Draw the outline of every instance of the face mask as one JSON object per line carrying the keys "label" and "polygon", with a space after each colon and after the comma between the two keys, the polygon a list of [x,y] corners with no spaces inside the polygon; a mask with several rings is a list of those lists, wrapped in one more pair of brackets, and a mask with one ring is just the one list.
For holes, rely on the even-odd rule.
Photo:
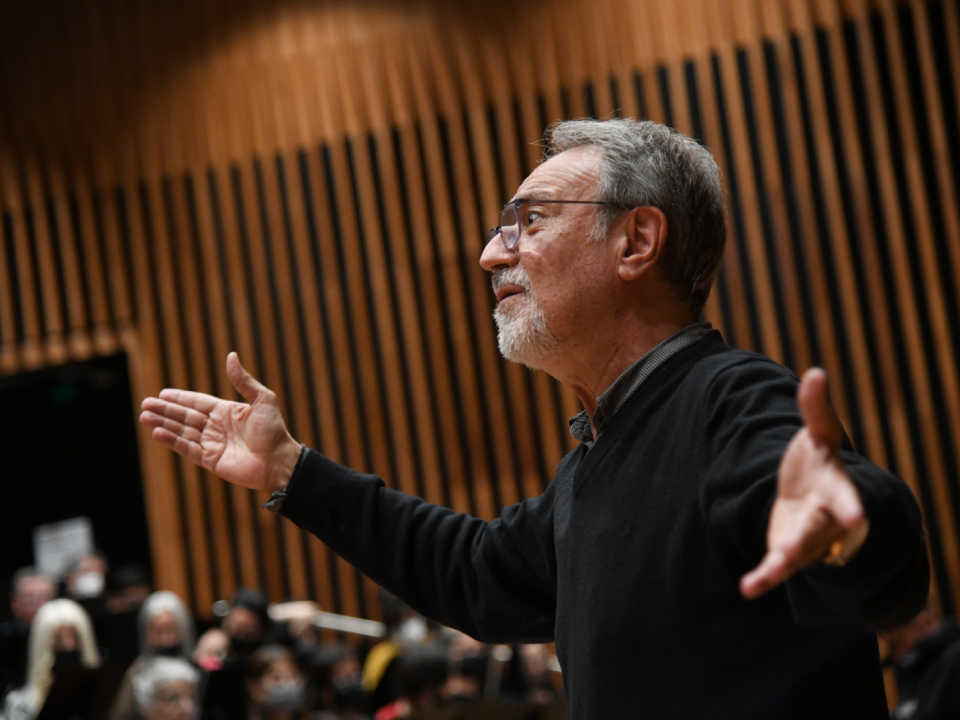
{"label": "face mask", "polygon": [[79,650],[72,650],[70,651],[60,651],[56,652],[53,667],[53,671],[79,667],[81,664],[81,654]]}
{"label": "face mask", "polygon": [[95,572],[86,572],[81,574],[76,578],[75,585],[76,594],[81,598],[91,598],[99,596],[103,592],[104,586],[104,578],[102,574]]}
{"label": "face mask", "polygon": [[428,632],[428,627],[426,622],[423,618],[413,617],[402,621],[396,632],[397,639],[403,644],[417,644],[421,643],[426,639]]}
{"label": "face mask", "polygon": [[338,709],[358,709],[362,707],[365,696],[362,686],[362,679],[356,675],[334,679],[333,682],[335,697],[335,707]]}
{"label": "face mask", "polygon": [[305,698],[305,690],[303,685],[299,683],[281,683],[273,686],[267,690],[264,706],[268,709],[280,713],[290,713],[299,710],[303,707]]}
{"label": "face mask", "polygon": [[161,656],[165,657],[178,658],[182,656],[182,644],[177,643],[172,645],[163,647],[154,647],[153,651],[156,656]]}
{"label": "face mask", "polygon": [[213,672],[219,670],[223,667],[223,660],[212,655],[205,655],[197,659],[197,663],[201,669],[209,672]]}

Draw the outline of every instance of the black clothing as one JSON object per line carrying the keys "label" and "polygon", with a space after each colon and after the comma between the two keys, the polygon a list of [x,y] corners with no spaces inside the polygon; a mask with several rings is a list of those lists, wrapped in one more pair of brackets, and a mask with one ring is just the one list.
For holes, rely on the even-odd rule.
{"label": "black clothing", "polygon": [[871,523],[870,537],[845,568],[811,567],[759,600],[747,601],[739,594],[739,579],[762,559],[779,463],[788,442],[802,425],[795,401],[797,377],[765,357],[729,348],[715,331],[660,366],[614,416],[589,453],[582,444],[561,460],[554,480],[540,496],[507,508],[490,524],[388,489],[379,478],[351,470],[308,450],[289,483],[281,511],[420,612],[482,640],[513,642],[557,641],[571,718],[883,718],[887,716],[873,627],[905,621],[923,607],[930,573],[917,504],[903,483],[847,449],[842,457],[860,492]]}
{"label": "black clothing", "polygon": [[893,720],[940,720],[960,718],[960,627],[953,618],[944,620],[936,632],[920,641],[895,665],[898,691],[898,707],[892,715]]}

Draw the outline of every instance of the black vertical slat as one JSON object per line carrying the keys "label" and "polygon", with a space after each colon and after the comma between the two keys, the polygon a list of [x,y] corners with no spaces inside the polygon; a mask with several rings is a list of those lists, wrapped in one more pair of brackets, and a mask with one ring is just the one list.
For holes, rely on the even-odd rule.
{"label": "black vertical slat", "polygon": [[[816,42],[821,71],[821,81],[823,85],[843,216],[849,247],[853,261],[858,301],[860,308],[871,307],[866,295],[860,249],[857,243],[858,230],[849,172],[844,150],[846,142],[841,129],[834,70],[834,59],[830,53],[828,32],[819,29],[816,34]],[[850,410],[848,431],[855,446],[860,449],[864,443],[863,419],[860,414],[859,391],[855,381],[853,364],[850,354],[850,337],[847,331],[848,325],[863,321],[863,317],[848,318],[844,316],[842,304],[838,293],[831,292],[831,301],[839,337],[838,348],[841,358],[842,383],[850,400]],[[830,242],[822,245],[824,258],[829,278],[829,287],[833,290],[839,286],[832,248],[837,239],[833,238]]]}
{"label": "black vertical slat", "polygon": [[728,211],[738,231],[733,237],[740,260],[743,288],[730,288],[731,292],[744,293],[749,314],[752,344],[755,351],[763,353],[762,335],[760,331],[759,318],[755,309],[757,305],[752,278],[753,273],[743,234],[743,215],[738,188],[737,173],[733,157],[732,144],[728,119],[719,57],[714,54],[711,59],[712,76],[718,105],[717,111],[720,122],[720,133],[725,155],[729,160],[727,169]]}
{"label": "black vertical slat", "polygon": [[2,214],[2,224],[0,228],[2,232],[2,245],[0,251],[5,252],[7,257],[8,277],[0,279],[0,281],[9,283],[10,292],[12,296],[14,324],[14,339],[17,343],[22,342],[25,336],[25,330],[23,316],[23,310],[22,291],[17,270],[17,259],[13,218],[9,212],[5,211]]}
{"label": "black vertical slat", "polygon": [[772,202],[766,181],[763,158],[759,143],[759,130],[749,66],[751,59],[745,49],[736,52],[736,59],[744,111],[754,183],[756,189],[762,239],[766,257],[766,266],[756,271],[766,273],[770,279],[777,325],[781,330],[780,337],[782,357],[786,366],[797,369],[790,324],[787,317],[782,290],[780,260],[774,235],[771,207]]}
{"label": "black vertical slat", "polygon": [[[880,350],[874,327],[876,322],[886,323],[890,329],[897,354],[897,364],[900,375],[906,383],[910,382],[905,358],[902,353],[904,346],[899,303],[893,301],[897,296],[887,246],[889,241],[880,198],[879,177],[876,165],[872,134],[868,114],[870,106],[866,97],[862,66],[860,62],[859,39],[855,22],[846,22],[843,27],[846,56],[844,60],[847,65],[854,96],[853,104],[857,123],[857,139],[860,145],[872,221],[873,238],[861,238],[862,242],[871,243],[876,247],[881,271],[881,279],[885,289],[883,306],[877,308],[872,301],[861,300],[864,311],[863,327],[869,344],[872,349],[868,354],[874,378],[873,392],[877,397],[878,407],[888,407],[888,394],[878,360]],[[897,456],[891,433],[892,429],[886,418],[881,418],[880,424],[887,455],[888,469],[898,475]],[[905,397],[914,397],[911,390]],[[875,320],[870,322],[871,314]]]}
{"label": "black vertical slat", "polygon": [[[226,314],[228,345],[233,347],[238,336],[236,315],[230,281],[230,273],[226,260],[225,245],[226,241],[223,220],[223,211],[220,195],[220,186],[215,169],[211,165],[207,172],[207,190],[210,200],[214,226],[214,236],[219,264],[217,268],[207,268],[206,272],[219,272],[223,280],[221,286]],[[227,484],[223,483],[214,492],[221,492],[227,513],[229,539],[234,576],[239,579],[243,577],[240,562],[240,554],[237,539],[237,529],[232,495]],[[221,588],[218,596],[223,597],[227,594],[227,588]],[[225,190],[229,193],[229,181]]]}
{"label": "black vertical slat", "polygon": [[[244,278],[248,304],[251,309],[250,316],[250,333],[257,367],[262,371],[264,367],[259,315],[256,311],[257,300],[254,288],[249,231],[246,219],[245,204],[243,196],[241,169],[236,163],[230,167],[232,189],[234,196],[239,243],[241,252]],[[258,522],[252,520],[249,528],[236,527],[238,533],[250,532],[254,535],[255,558],[257,569],[258,585],[264,587],[265,569],[265,559],[263,553],[262,531]],[[249,517],[253,520],[259,510],[259,504],[255,494],[251,489],[241,493],[242,498],[234,501],[247,503]],[[259,161],[255,156],[252,160],[255,166]]]}
{"label": "black vertical slat", "polygon": [[[452,317],[449,312],[450,303],[443,303],[443,310],[449,354],[451,358],[451,373],[454,379],[453,387],[455,406],[458,419],[457,428],[464,457],[461,465],[459,477],[466,485],[468,491],[469,509],[470,514],[477,515],[477,486],[475,474],[475,460],[472,456],[469,437],[470,427],[464,407],[462,372],[458,366],[454,339],[453,324],[468,319]],[[455,204],[460,192],[456,184],[446,119],[441,118],[437,119],[443,161],[444,179],[446,181],[448,196]],[[465,279],[461,276],[458,283],[451,280],[441,264],[441,252],[435,236],[434,252],[437,263],[437,274],[441,281],[442,293],[445,298],[450,297],[455,293],[460,295],[468,316],[470,304]],[[455,237],[455,243],[461,256],[457,265],[462,268],[462,253],[463,241],[461,237]],[[472,337],[469,358],[477,358],[475,337]],[[453,231],[458,234],[460,228],[454,218]],[[444,479],[445,484],[451,480],[455,482],[458,478]],[[479,374],[479,369],[475,369],[475,375]],[[437,197],[433,193],[428,197]]]}

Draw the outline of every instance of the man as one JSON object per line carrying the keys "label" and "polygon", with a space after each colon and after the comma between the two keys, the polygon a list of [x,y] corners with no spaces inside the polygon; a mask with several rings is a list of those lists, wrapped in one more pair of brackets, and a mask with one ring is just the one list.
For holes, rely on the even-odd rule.
{"label": "man", "polygon": [[10,606],[12,619],[6,622],[0,623],[0,697],[9,689],[23,685],[26,679],[27,645],[29,629],[34,617],[41,606],[56,597],[56,588],[53,581],[34,567],[24,567],[14,573],[11,583]]}
{"label": "man", "polygon": [[486,641],[556,641],[572,718],[852,718],[886,718],[874,627],[904,620],[922,607],[930,577],[918,508],[904,484],[852,452],[828,401],[824,372],[810,370],[799,387],[793,374],[761,356],[731,349],[708,325],[697,323],[722,257],[725,235],[719,171],[709,152],[690,139],[655,123],[620,120],[560,122],[548,132],[548,159],[526,178],[489,236],[480,264],[493,275],[500,349],[507,358],[545,371],[575,391],[585,408],[570,424],[581,444],[560,462],[555,478],[542,495],[507,509],[491,524],[386,489],[378,478],[352,471],[298,445],[285,429],[273,394],[250,376],[231,353],[226,372],[249,405],[172,389],[144,401],[142,419],[157,440],[234,483],[274,492],[273,504],[420,612]]}

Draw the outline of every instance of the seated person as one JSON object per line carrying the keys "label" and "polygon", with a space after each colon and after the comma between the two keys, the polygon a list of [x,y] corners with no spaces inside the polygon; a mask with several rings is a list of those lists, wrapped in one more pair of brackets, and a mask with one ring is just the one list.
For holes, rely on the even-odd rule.
{"label": "seated person", "polygon": [[4,702],[4,719],[9,720],[33,720],[39,713],[45,702],[59,670],[78,667],[96,668],[100,665],[96,642],[90,618],[80,605],[68,599],[57,599],[45,603],[37,612],[30,629],[28,654],[28,666],[26,684],[20,688],[9,693]]}
{"label": "seated person", "polygon": [[17,571],[12,577],[10,601],[11,619],[0,624],[0,699],[9,690],[23,685],[26,679],[27,647],[30,626],[36,613],[42,605],[56,597],[56,586],[51,579],[33,567],[26,567]]}
{"label": "seated person", "polygon": [[155,657],[142,664],[140,670],[132,679],[133,697],[136,711],[143,720],[196,720],[198,707],[196,693],[199,674],[187,661],[177,658]]}
{"label": "seated person", "polygon": [[309,663],[309,693],[312,699],[312,709],[318,712],[313,720],[362,720],[367,717],[361,711],[366,707],[367,697],[363,689],[361,669],[357,654],[353,647],[344,643],[330,644],[325,643],[319,645],[311,655]]}
{"label": "seated person", "polygon": [[250,656],[248,668],[247,690],[250,701],[249,720],[306,720],[309,716],[305,681],[293,653],[281,644],[263,645]]}
{"label": "seated person", "polygon": [[140,654],[128,670],[109,715],[111,720],[135,720],[134,707],[132,696],[132,678],[140,672],[148,661],[158,656],[163,656],[189,660],[194,644],[194,625],[192,616],[178,596],[172,592],[161,591],[151,594],[140,608],[137,621],[140,649]]}

